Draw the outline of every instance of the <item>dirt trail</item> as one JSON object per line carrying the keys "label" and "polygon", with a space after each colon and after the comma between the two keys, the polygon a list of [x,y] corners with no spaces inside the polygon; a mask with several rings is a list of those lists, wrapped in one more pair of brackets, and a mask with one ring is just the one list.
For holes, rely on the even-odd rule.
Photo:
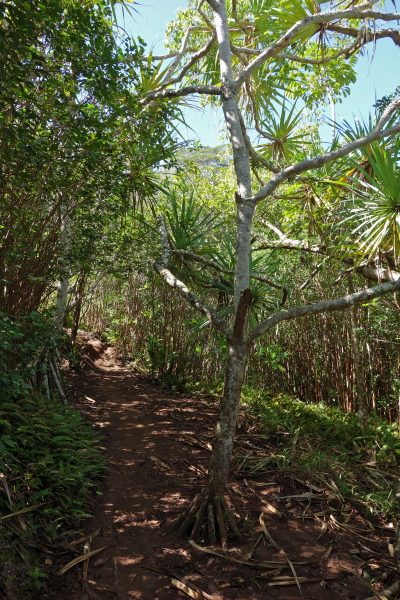
{"label": "dirt trail", "polygon": [[[90,560],[86,584],[83,588],[81,565],[70,570],[61,580],[56,596],[60,600],[148,600],[189,599],[188,595],[172,586],[171,580],[174,576],[191,586],[197,586],[213,600],[259,600],[267,598],[294,600],[302,597],[296,585],[267,587],[273,581],[259,576],[268,569],[250,568],[194,549],[186,539],[178,539],[167,526],[202,486],[209,456],[207,449],[191,444],[185,435],[207,441],[211,439],[216,407],[206,401],[166,391],[157,386],[141,374],[129,371],[116,357],[114,350],[89,337],[86,341],[88,354],[95,365],[95,369],[83,374],[70,374],[70,392],[78,406],[104,435],[109,466],[93,517],[86,524],[86,535],[102,529],[91,543],[90,550],[107,547]],[[360,600],[372,594],[356,579],[366,558],[356,540],[342,530],[324,532],[324,519],[312,516],[319,509],[306,502],[277,501],[274,497],[303,493],[311,491],[291,480],[273,472],[250,480],[238,475],[231,481],[242,509],[249,516],[250,532],[244,544],[230,539],[227,556],[242,558],[252,549],[260,535],[259,515],[264,509],[269,532],[292,560],[307,563],[295,567],[298,576],[315,580],[301,585],[303,597],[309,600],[348,599]],[[283,554],[276,551],[265,539],[261,539],[252,560],[281,562],[284,569],[278,576],[293,577]],[[380,552],[387,540],[375,539],[367,530],[363,544]],[[286,514],[279,518],[264,504],[265,499]]]}

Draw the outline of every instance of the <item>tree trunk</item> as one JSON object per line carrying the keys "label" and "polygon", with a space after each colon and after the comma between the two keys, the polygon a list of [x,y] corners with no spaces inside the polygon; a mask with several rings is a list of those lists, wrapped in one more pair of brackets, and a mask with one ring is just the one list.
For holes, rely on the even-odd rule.
{"label": "tree trunk", "polygon": [[[350,307],[350,335],[352,343],[354,367],[354,389],[356,397],[359,422],[362,429],[367,428],[367,423],[368,409],[366,400],[365,379],[364,367],[361,350],[361,344],[358,332],[358,306],[355,304]],[[350,295],[354,293],[353,278],[350,273],[347,278],[348,280],[348,287]]]}
{"label": "tree trunk", "polygon": [[237,185],[237,192],[235,196],[237,213],[237,237],[235,261],[234,304],[235,314],[232,338],[227,339],[228,353],[225,371],[224,391],[214,437],[212,455],[209,468],[208,490],[211,496],[219,496],[223,495],[227,480],[236,427],[237,415],[244,378],[248,347],[245,341],[248,322],[248,312],[250,301],[249,278],[251,246],[251,229],[255,206],[247,200],[252,194],[250,163],[249,155],[240,123],[237,102],[237,88],[234,81],[226,4],[224,0],[209,2],[213,9],[219,49],[220,70],[223,93],[221,98],[225,121],[232,149]]}
{"label": "tree trunk", "polygon": [[76,297],[77,297],[75,308],[74,307],[73,324],[71,334],[71,342],[73,346],[75,343],[79,327],[82,305],[84,289],[85,284],[86,280],[86,272],[81,277],[78,284],[77,289]]}
{"label": "tree trunk", "polygon": [[214,435],[211,458],[209,468],[209,473],[208,490],[211,497],[223,496],[227,480],[236,427],[237,415],[244,378],[247,354],[247,347],[245,343],[232,341],[228,343],[228,355],[225,370],[224,392],[221,400],[219,413]]}
{"label": "tree trunk", "polygon": [[57,331],[61,331],[63,327],[66,312],[68,291],[69,287],[69,280],[68,255],[70,251],[71,239],[71,224],[69,215],[65,214],[61,215],[60,258],[60,272],[58,284],[58,289],[55,313],[54,318],[54,325]]}

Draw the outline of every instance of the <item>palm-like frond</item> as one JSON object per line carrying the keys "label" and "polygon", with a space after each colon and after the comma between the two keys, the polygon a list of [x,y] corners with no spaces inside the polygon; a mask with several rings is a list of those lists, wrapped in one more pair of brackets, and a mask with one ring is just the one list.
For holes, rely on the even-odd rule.
{"label": "palm-like frond", "polygon": [[[251,295],[249,319],[249,327],[253,327],[263,318],[265,318],[265,314],[275,309],[279,306],[279,299],[274,288],[262,281],[251,278],[250,283],[250,291]],[[227,237],[223,243],[215,253],[214,258],[224,269],[234,270],[235,261],[235,251],[233,239]],[[218,280],[209,281],[213,288],[223,293],[227,297],[233,297],[234,289],[234,275],[222,274]],[[264,252],[255,255],[251,254],[250,259],[250,273],[253,275],[260,275],[265,274],[266,253]],[[231,305],[230,311],[234,309]]]}
{"label": "palm-like frond", "polygon": [[[309,16],[319,12],[318,4],[313,0],[296,0],[293,2],[280,2],[279,4],[273,0],[265,0],[262,2],[255,2],[257,10],[255,20],[255,24],[258,30],[263,34],[268,35],[273,34],[278,35],[282,35],[289,29],[298,22]],[[320,28],[320,24],[312,24],[306,28],[293,38],[292,42],[302,43],[311,38]]]}
{"label": "palm-like frond", "polygon": [[353,195],[353,207],[342,223],[347,223],[353,226],[350,235],[358,246],[361,260],[370,259],[379,251],[389,252],[397,263],[400,257],[400,171],[399,167],[400,155],[400,140],[396,139],[392,147],[381,147],[373,145],[368,160],[369,169],[358,167],[359,172],[363,177],[350,177]]}
{"label": "palm-like frond", "polygon": [[260,144],[256,149],[269,160],[285,161],[288,162],[301,152],[305,144],[310,143],[308,135],[306,140],[305,133],[296,133],[299,123],[301,122],[303,109],[297,112],[295,102],[288,111],[284,102],[279,114],[275,108],[276,117],[272,114],[269,118],[262,122],[262,127],[266,134],[275,140],[264,144]]}
{"label": "palm-like frond", "polygon": [[168,197],[170,203],[166,215],[168,222],[170,234],[174,248],[188,250],[200,254],[207,254],[212,255],[214,249],[212,242],[212,234],[219,225],[220,221],[219,216],[215,213],[200,206],[193,193],[188,195],[184,193],[182,197],[179,197],[178,193],[173,190],[169,192]]}
{"label": "palm-like frond", "polygon": [[140,86],[144,93],[148,93],[154,90],[159,87],[163,83],[163,79],[169,68],[168,64],[164,69],[163,67],[163,61],[161,61],[156,65],[152,60],[152,54],[151,52],[146,62],[143,63],[143,67],[141,68],[140,79]]}
{"label": "palm-like frond", "polygon": [[117,23],[116,6],[121,6],[123,16],[125,12],[130,16],[132,16],[132,10],[138,13],[138,11],[133,5],[141,6],[136,0],[110,0],[109,4],[110,6],[114,22]]}

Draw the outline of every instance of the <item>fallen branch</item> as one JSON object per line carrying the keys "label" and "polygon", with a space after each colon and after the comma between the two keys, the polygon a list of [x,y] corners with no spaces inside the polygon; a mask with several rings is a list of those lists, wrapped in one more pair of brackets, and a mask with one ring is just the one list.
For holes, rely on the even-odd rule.
{"label": "fallen branch", "polygon": [[68,563],[63,567],[55,574],[59,575],[62,575],[74,566],[82,562],[99,553],[108,547],[109,546],[105,546],[100,548],[84,554],[74,559]]}
{"label": "fallen branch", "polygon": [[[189,543],[196,549],[202,552],[216,556],[220,558],[223,558],[241,565],[243,565],[254,568],[267,568],[276,569],[277,567],[282,568],[289,568],[286,564],[280,561],[249,561],[241,559],[234,558],[230,556],[226,556],[208,548],[200,546],[192,540],[189,540]],[[303,565],[310,564],[310,562],[296,562],[292,564],[299,565]]]}
{"label": "fallen branch", "polygon": [[285,551],[274,541],[269,532],[265,524],[264,519],[264,513],[261,513],[259,519],[260,524],[265,535],[267,539],[274,549],[278,551],[284,557],[288,564],[293,574],[295,580],[300,591],[300,583],[297,574],[291,561],[288,557]]}
{"label": "fallen branch", "polygon": [[204,592],[189,582],[185,583],[177,579],[171,579],[172,586],[182,591],[195,600],[214,600],[214,598],[208,594]]}

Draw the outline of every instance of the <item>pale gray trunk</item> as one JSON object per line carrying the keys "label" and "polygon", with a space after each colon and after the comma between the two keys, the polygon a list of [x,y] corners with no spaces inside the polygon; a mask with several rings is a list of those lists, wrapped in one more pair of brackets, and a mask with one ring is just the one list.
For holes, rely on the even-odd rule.
{"label": "pale gray trunk", "polygon": [[248,200],[252,196],[251,175],[249,155],[245,142],[240,122],[237,104],[237,88],[234,82],[232,69],[228,22],[226,11],[226,3],[222,0],[213,4],[215,23],[219,49],[222,86],[222,104],[226,125],[232,148],[235,172],[237,181],[238,191],[236,195],[237,217],[237,235],[234,298],[235,309],[237,308],[241,295],[249,286],[249,273],[251,242],[251,229],[254,212],[254,204]]}
{"label": "pale gray trunk", "polygon": [[242,131],[237,103],[237,88],[233,77],[229,31],[225,0],[212,1],[219,50],[222,91],[222,104],[226,125],[232,148],[237,185],[236,203],[237,211],[237,235],[234,292],[234,324],[232,337],[228,337],[228,354],[225,369],[225,377],[224,390],[214,437],[212,453],[209,469],[209,480],[208,485],[211,496],[222,496],[226,485],[236,428],[237,415],[245,373],[246,361],[248,354],[248,346],[244,341],[246,336],[250,298],[249,284],[251,241],[251,230],[255,206],[249,199],[252,195],[251,175],[249,154]]}
{"label": "pale gray trunk", "polygon": [[60,331],[62,330],[66,312],[70,273],[68,256],[70,251],[71,243],[71,225],[70,216],[64,213],[61,218],[60,252],[60,256],[59,265],[60,269],[59,274],[57,298],[54,319],[54,325],[56,330]]}

